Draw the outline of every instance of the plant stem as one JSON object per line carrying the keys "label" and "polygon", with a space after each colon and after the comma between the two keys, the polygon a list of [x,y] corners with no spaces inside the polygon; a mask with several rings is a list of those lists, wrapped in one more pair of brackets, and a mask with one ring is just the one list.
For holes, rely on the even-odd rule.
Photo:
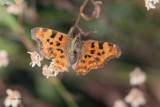
{"label": "plant stem", "polygon": [[62,83],[61,83],[57,77],[53,77],[48,80],[55,86],[57,90],[61,95],[64,99],[68,105],[70,107],[78,107],[78,106],[71,95],[65,88]]}

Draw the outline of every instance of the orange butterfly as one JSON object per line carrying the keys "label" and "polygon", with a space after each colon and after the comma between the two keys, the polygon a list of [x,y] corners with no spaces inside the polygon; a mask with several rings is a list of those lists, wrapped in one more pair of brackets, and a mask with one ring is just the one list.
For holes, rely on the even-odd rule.
{"label": "orange butterfly", "polygon": [[72,66],[72,67],[78,74],[82,73],[84,75],[90,71],[92,69],[96,69],[104,66],[104,63],[108,61],[113,58],[118,58],[121,54],[121,49],[116,45],[111,43],[99,41],[90,40],[86,41],[81,41],[80,35],[73,38],[70,37],[66,34],[55,31],[51,29],[37,27],[37,28],[32,29],[31,34],[32,32],[32,39],[36,40],[40,45],[40,50],[41,54],[45,56],[48,59],[52,59],[50,58],[55,57],[54,63],[53,66],[60,71],[68,71],[68,68],[71,64]]}

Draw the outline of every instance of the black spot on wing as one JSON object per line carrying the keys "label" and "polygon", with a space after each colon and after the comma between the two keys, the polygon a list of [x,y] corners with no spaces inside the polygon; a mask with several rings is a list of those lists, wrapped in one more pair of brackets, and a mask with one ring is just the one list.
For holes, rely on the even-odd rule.
{"label": "black spot on wing", "polygon": [[56,46],[60,46],[60,43],[57,43]]}
{"label": "black spot on wing", "polygon": [[91,54],[94,54],[95,50],[91,50]]}
{"label": "black spot on wing", "polygon": [[53,45],[53,42],[50,42],[50,45]]}
{"label": "black spot on wing", "polygon": [[62,41],[63,35],[60,35],[62,36],[58,39],[61,41]]}
{"label": "black spot on wing", "polygon": [[104,42],[98,42],[99,48],[99,49],[103,49],[103,46]]}
{"label": "black spot on wing", "polygon": [[91,48],[94,48],[95,47],[95,43],[93,42],[92,41]]}
{"label": "black spot on wing", "polygon": [[57,34],[57,32],[53,31],[52,30],[52,35],[49,37],[54,38]]}
{"label": "black spot on wing", "polygon": [[60,51],[62,49],[57,49],[57,51]]}
{"label": "black spot on wing", "polygon": [[106,53],[104,52],[103,50],[102,55]]}
{"label": "black spot on wing", "polygon": [[87,58],[88,57],[89,58],[93,56],[90,55],[86,55],[83,57]]}
{"label": "black spot on wing", "polygon": [[59,49],[56,50],[59,51],[62,53],[63,53],[63,50]]}
{"label": "black spot on wing", "polygon": [[49,39],[47,39],[47,42],[49,42]]}
{"label": "black spot on wing", "polygon": [[102,54],[98,52],[97,55],[100,56]]}
{"label": "black spot on wing", "polygon": [[88,55],[89,58],[93,56]]}

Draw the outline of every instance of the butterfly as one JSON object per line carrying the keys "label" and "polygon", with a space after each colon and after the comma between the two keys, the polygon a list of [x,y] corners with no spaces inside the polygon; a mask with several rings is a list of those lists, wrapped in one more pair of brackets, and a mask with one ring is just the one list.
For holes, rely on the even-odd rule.
{"label": "butterfly", "polygon": [[50,29],[46,28],[36,27],[38,28],[34,28],[31,30],[32,38],[33,39],[39,43],[40,47],[40,51],[43,56],[45,56],[45,58],[50,59],[54,57],[54,67],[58,68],[59,71],[68,71],[69,66],[73,66],[72,67],[78,74],[82,74],[84,75],[90,71],[90,70],[100,68],[104,66],[104,63],[108,62],[110,59],[115,58],[119,58],[119,57],[121,54],[122,53],[120,48],[117,45],[107,42],[92,40],[82,41],[80,36],[75,36],[74,38],[70,37],[66,34]]}

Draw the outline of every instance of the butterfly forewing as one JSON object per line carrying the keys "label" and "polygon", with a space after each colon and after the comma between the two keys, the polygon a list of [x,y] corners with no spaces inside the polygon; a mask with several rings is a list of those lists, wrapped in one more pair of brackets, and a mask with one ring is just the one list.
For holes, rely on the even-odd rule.
{"label": "butterfly forewing", "polygon": [[32,39],[36,40],[39,44],[40,46],[40,50],[41,54],[45,56],[48,60],[49,59],[53,57],[55,57],[54,65],[61,70],[61,69],[66,70],[67,66],[69,66],[68,62],[67,64],[68,59],[66,55],[67,55],[67,51],[68,51],[67,47],[69,46],[70,41],[69,37],[65,34],[55,31],[51,29],[43,28],[37,27],[39,28],[35,28],[31,30],[32,35]]}

